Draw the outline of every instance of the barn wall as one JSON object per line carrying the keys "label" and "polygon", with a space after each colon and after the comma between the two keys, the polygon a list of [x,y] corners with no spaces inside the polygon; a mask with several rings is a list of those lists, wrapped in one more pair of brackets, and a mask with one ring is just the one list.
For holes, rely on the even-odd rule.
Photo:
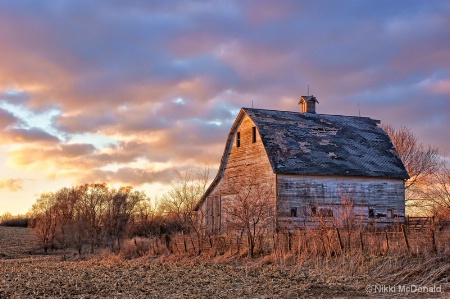
{"label": "barn wall", "polygon": [[[385,223],[399,222],[404,220],[405,212],[405,197],[403,180],[357,177],[321,176],[277,175],[277,214],[280,228],[305,225],[310,226],[319,217],[330,222],[340,220],[348,209],[352,210],[357,221],[367,224],[371,222],[380,224]],[[387,218],[387,209],[392,209],[393,218]],[[333,210],[333,217],[322,216],[328,211]],[[343,205],[344,199],[349,199],[352,204]],[[373,209],[373,217],[369,217],[369,209]],[[293,215],[292,209],[296,209],[297,215]],[[319,213],[322,208],[324,213]]]}
{"label": "barn wall", "polygon": [[[252,141],[252,127],[256,127],[254,123],[246,114],[233,134],[232,142],[229,146],[225,153],[228,157],[223,175],[220,181],[215,187],[201,207],[201,212],[208,216],[207,208],[208,204],[208,200],[213,200],[214,197],[219,196],[223,199],[221,202],[223,212],[225,205],[232,204],[232,199],[236,194],[245,190],[252,184],[263,184],[272,188],[273,192],[273,203],[275,206],[275,193],[276,177],[273,171],[265,150],[264,146],[258,132],[256,130],[256,139],[254,143]],[[236,147],[236,140],[237,132],[240,132],[240,147]],[[222,223],[224,223],[225,214],[221,212]],[[204,224],[215,222],[205,219]]]}

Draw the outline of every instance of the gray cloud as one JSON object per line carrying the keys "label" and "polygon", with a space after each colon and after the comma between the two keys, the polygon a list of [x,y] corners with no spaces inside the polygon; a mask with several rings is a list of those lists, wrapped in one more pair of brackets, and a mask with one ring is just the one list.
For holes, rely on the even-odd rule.
{"label": "gray cloud", "polygon": [[11,125],[12,125],[16,124],[19,120],[10,113],[7,111],[0,108],[0,131]]}
{"label": "gray cloud", "polygon": [[10,128],[1,132],[0,141],[4,138],[3,142],[14,143],[34,143],[53,144],[55,145],[59,143],[60,140],[56,137],[38,128],[23,129],[21,128]]}

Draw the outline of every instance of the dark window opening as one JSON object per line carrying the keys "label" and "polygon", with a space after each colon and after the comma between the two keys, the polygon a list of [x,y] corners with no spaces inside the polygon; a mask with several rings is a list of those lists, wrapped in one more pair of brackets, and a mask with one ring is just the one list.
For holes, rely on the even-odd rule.
{"label": "dark window opening", "polygon": [[291,208],[290,212],[290,216],[293,217],[297,217],[297,207],[292,207],[294,208]]}
{"label": "dark window opening", "polygon": [[255,143],[256,141],[256,127],[252,127],[252,143]]}
{"label": "dark window opening", "polygon": [[374,208],[369,208],[368,213],[369,218],[374,218],[375,217],[375,213]]}
{"label": "dark window opening", "polygon": [[393,210],[391,209],[387,209],[387,213],[386,217],[389,218],[393,218]]}
{"label": "dark window opening", "polygon": [[317,214],[317,208],[314,206],[312,206],[311,209],[311,214],[312,216],[316,216]]}
{"label": "dark window opening", "polygon": [[241,142],[240,137],[240,132],[237,132],[236,141],[236,146],[239,147],[240,147]]}

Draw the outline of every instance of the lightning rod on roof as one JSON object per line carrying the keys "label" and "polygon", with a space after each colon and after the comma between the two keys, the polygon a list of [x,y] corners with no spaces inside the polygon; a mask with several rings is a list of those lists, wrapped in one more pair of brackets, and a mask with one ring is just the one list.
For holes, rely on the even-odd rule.
{"label": "lightning rod on roof", "polygon": [[307,87],[308,95],[309,96],[310,95],[309,92],[309,82],[308,84],[308,89]]}
{"label": "lightning rod on roof", "polygon": [[252,109],[253,107],[253,99],[252,101]]}

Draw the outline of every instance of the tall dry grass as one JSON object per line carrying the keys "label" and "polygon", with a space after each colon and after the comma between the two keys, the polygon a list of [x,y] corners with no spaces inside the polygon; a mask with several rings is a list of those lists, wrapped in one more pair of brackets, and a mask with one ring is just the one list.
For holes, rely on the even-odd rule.
{"label": "tall dry grass", "polygon": [[130,240],[122,250],[121,257],[127,259],[147,257],[189,262],[195,260],[216,263],[229,263],[271,265],[302,269],[321,283],[328,284],[336,281],[359,284],[410,284],[425,285],[440,284],[447,288],[450,287],[450,231],[438,231],[431,229],[420,231],[403,231],[401,227],[397,230],[370,231],[361,229],[349,231],[340,231],[335,228],[318,228],[283,232],[259,238],[256,247],[257,257],[253,259],[247,257],[247,242],[239,239],[237,235],[205,236],[200,242],[203,246],[201,255],[197,255],[196,240],[189,240],[195,236],[183,234],[172,236],[169,242],[164,238]]}

